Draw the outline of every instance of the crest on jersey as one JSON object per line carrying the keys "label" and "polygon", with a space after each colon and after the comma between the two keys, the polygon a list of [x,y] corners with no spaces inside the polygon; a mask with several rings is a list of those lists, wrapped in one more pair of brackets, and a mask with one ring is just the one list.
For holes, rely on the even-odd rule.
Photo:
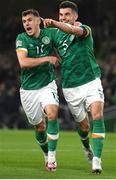
{"label": "crest on jersey", "polygon": [[50,42],[50,41],[49,37],[46,36],[42,38],[42,42],[45,44],[49,44]]}
{"label": "crest on jersey", "polygon": [[29,44],[30,47],[34,47],[34,45],[33,44]]}
{"label": "crest on jersey", "polygon": [[22,46],[22,41],[18,40],[16,43],[16,47]]}

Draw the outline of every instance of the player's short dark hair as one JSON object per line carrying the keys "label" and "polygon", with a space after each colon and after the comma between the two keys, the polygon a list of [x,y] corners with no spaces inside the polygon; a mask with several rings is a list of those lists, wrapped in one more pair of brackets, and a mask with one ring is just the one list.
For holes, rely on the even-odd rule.
{"label": "player's short dark hair", "polygon": [[32,14],[37,17],[40,17],[39,12],[37,10],[33,9],[29,9],[22,12],[22,17],[27,15]]}
{"label": "player's short dark hair", "polygon": [[64,8],[70,8],[76,12],[78,13],[78,9],[77,4],[71,1],[64,1],[60,3],[59,8],[59,9]]}

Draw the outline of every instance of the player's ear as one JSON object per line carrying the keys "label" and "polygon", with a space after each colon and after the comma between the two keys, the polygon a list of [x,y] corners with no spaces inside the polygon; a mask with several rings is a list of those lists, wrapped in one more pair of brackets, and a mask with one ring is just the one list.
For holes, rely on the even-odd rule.
{"label": "player's ear", "polygon": [[78,18],[78,13],[75,12],[75,22]]}
{"label": "player's ear", "polygon": [[37,19],[38,24],[39,26],[41,22],[41,18],[39,16]]}

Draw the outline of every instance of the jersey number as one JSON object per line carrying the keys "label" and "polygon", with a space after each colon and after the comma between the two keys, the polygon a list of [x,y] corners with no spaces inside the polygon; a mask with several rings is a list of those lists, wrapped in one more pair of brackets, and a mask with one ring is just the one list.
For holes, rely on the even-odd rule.
{"label": "jersey number", "polygon": [[43,44],[40,46],[36,46],[37,54],[43,53],[43,49],[44,45]]}

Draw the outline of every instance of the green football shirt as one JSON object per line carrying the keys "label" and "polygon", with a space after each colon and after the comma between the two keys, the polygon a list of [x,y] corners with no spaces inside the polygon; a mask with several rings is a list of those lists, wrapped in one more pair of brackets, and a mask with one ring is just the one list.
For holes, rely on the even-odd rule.
{"label": "green football shirt", "polygon": [[57,29],[57,31],[54,36],[54,45],[58,51],[59,56],[60,54],[61,60],[61,73],[62,87],[65,88],[70,88],[82,85],[91,81],[95,79],[96,78],[101,76],[101,74],[99,66],[96,62],[95,55],[94,57],[93,42],[92,33],[90,27],[86,26],[87,25],[82,25],[82,27],[87,28],[88,31],[89,29],[89,36],[85,37],[80,37],[76,35],[71,35],[63,32]]}
{"label": "green football shirt", "polygon": [[[18,35],[16,41],[16,49],[22,49],[27,51],[28,55],[28,57],[36,58],[45,56],[49,56],[53,54],[53,49],[51,41],[51,37],[52,31],[51,31],[48,29],[44,29],[40,31],[40,35],[38,38],[32,37],[31,37],[25,32]],[[45,86],[49,83],[55,79],[55,75],[53,66],[47,62],[32,68],[29,68],[21,69],[21,87],[26,90],[32,90],[39,89]]]}

